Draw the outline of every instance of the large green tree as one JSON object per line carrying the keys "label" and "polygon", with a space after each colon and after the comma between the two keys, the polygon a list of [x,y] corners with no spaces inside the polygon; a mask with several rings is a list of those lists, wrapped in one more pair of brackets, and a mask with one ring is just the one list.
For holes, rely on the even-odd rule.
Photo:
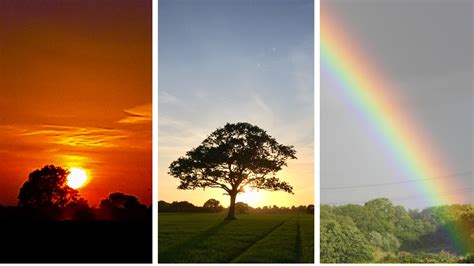
{"label": "large green tree", "polygon": [[353,263],[370,262],[373,258],[373,248],[365,237],[363,233],[359,230],[350,217],[341,216],[333,214],[331,207],[325,206],[321,206],[320,237],[320,257],[322,263]]}
{"label": "large green tree", "polygon": [[285,191],[293,194],[293,189],[291,185],[277,178],[275,174],[285,166],[288,159],[296,159],[294,147],[280,144],[264,130],[248,123],[238,123],[232,124],[228,123],[223,127],[214,131],[197,147],[189,151],[182,157],[171,163],[169,173],[180,180],[179,189],[211,188],[223,189],[230,197],[230,205],[228,214],[226,219],[235,219],[235,202],[237,194],[244,192],[244,187],[273,191]]}

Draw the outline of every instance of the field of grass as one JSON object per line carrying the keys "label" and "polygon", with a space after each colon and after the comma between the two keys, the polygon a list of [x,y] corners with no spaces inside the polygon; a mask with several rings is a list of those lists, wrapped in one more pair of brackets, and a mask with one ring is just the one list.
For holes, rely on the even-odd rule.
{"label": "field of grass", "polygon": [[240,214],[235,221],[224,221],[225,213],[214,214],[206,213],[160,213],[158,220],[159,241],[158,245],[159,255],[159,262],[278,262],[293,262],[312,263],[314,259],[314,216],[309,214]]}

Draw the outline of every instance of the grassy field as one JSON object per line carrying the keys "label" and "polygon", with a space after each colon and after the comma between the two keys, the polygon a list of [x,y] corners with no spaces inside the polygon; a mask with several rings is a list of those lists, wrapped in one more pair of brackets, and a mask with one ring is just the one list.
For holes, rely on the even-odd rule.
{"label": "grassy field", "polygon": [[240,214],[235,221],[224,221],[225,213],[210,214],[174,213],[159,213],[159,224],[159,262],[295,262],[312,263],[314,259],[314,216],[309,214]]}

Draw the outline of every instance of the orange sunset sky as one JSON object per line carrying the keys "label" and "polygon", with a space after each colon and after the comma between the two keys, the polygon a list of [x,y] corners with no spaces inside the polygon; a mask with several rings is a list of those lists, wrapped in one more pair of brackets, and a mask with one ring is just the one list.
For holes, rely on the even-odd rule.
{"label": "orange sunset sky", "polygon": [[93,0],[43,1],[9,0],[0,2],[0,191],[0,205],[16,205],[19,188],[27,179],[29,173],[47,164],[53,164],[65,167],[77,167],[85,169],[89,174],[89,183],[78,190],[91,206],[96,205],[111,192],[119,191],[137,196],[142,203],[149,205],[151,201],[152,163],[151,107],[152,103],[152,52],[151,1],[145,0],[124,1],[118,0],[97,1]]}

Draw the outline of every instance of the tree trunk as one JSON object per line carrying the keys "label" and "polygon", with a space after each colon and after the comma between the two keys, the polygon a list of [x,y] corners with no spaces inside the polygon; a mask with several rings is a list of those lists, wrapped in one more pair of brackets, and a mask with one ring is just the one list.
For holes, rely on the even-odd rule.
{"label": "tree trunk", "polygon": [[227,214],[226,220],[234,220],[236,219],[235,214],[235,202],[237,193],[235,193],[230,194],[231,199],[230,204],[228,215]]}

